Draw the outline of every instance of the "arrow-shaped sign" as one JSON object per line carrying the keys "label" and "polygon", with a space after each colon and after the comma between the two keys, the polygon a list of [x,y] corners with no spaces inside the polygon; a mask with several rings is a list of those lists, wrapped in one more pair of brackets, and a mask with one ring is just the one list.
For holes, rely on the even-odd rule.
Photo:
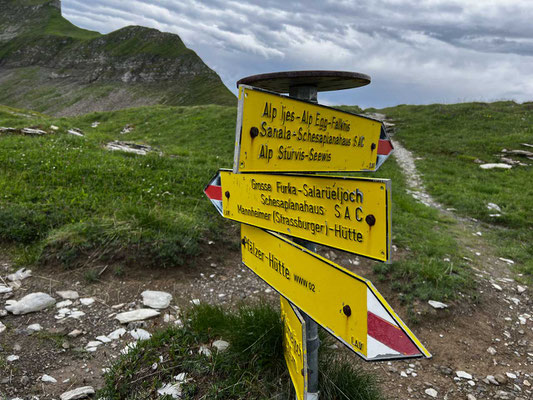
{"label": "arrow-shaped sign", "polygon": [[243,224],[241,225],[242,257],[243,263],[267,283],[353,351],[368,361],[421,357],[432,357],[429,353],[380,294],[371,282],[277,234]]}
{"label": "arrow-shaped sign", "polygon": [[292,98],[275,93],[240,84],[236,136],[236,145],[233,172],[339,172],[374,171],[378,169],[392,152],[393,148],[381,121],[321,105]]}
{"label": "arrow-shaped sign", "polygon": [[329,246],[377,260],[388,262],[390,258],[390,180],[380,179],[287,174],[282,175],[266,174],[236,174],[222,169],[206,188],[205,192],[220,213],[226,218]]}

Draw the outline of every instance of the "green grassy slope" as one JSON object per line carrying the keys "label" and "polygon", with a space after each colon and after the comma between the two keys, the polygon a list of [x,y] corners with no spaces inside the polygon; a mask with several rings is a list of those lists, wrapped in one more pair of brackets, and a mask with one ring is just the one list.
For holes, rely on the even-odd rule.
{"label": "green grassy slope", "polygon": [[[396,138],[417,156],[423,158],[416,163],[424,177],[425,184],[430,193],[447,206],[455,208],[460,215],[474,218],[488,224],[491,242],[497,250],[497,256],[512,259],[517,263],[518,271],[531,277],[533,273],[533,216],[531,212],[533,205],[533,172],[531,167],[517,166],[509,170],[482,170],[478,162],[499,163],[502,149],[533,150],[520,144],[533,144],[533,103],[498,102],[494,103],[470,103],[451,105],[401,106],[380,110],[398,122]],[[498,204],[502,210],[501,217],[489,217],[497,212],[487,209],[488,202]],[[531,165],[533,161],[526,158],[511,157]]]}
{"label": "green grassy slope", "polygon": [[[68,267],[88,262],[113,261],[123,263],[134,262],[138,265],[180,266],[186,257],[197,253],[204,239],[218,237],[221,226],[228,227],[230,223],[221,218],[203,194],[203,188],[218,168],[232,166],[236,112],[234,108],[217,106],[175,107],[159,106],[85,115],[81,117],[59,119],[36,115],[28,118],[13,113],[24,114],[12,109],[0,108],[0,126],[37,126],[48,129],[51,123],[59,127],[58,132],[42,137],[0,136],[0,190],[3,196],[0,206],[0,239],[13,246],[20,262],[50,261],[59,262]],[[403,179],[392,158],[383,167],[378,176],[393,179],[393,242],[402,249],[410,249],[391,265],[377,264],[376,270],[384,279],[389,276],[394,287],[403,293],[406,300],[421,299],[452,299],[460,292],[470,290],[469,273],[461,257],[461,250],[452,234],[453,222],[443,219],[434,211],[416,202],[406,193]],[[163,153],[145,156],[111,153],[102,147],[111,140],[125,140],[152,145]],[[84,138],[67,135],[66,130],[76,126],[86,132]],[[132,132],[121,136],[120,132],[127,123],[135,127]],[[100,121],[98,128],[90,128],[94,121]]]}

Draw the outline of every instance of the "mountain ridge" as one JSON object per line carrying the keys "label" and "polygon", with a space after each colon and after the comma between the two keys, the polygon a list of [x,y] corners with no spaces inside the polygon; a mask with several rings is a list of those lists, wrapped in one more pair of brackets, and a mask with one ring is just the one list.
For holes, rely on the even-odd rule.
{"label": "mountain ridge", "polygon": [[61,4],[59,0],[0,0],[0,8],[6,10],[0,17],[0,103],[15,107],[28,108],[55,115],[73,115],[95,111],[114,110],[135,106],[160,104],[171,105],[197,105],[206,104],[235,105],[235,96],[226,88],[217,74],[207,66],[193,50],[187,48],[179,36],[140,26],[128,26],[105,35],[77,27],[61,16]]}

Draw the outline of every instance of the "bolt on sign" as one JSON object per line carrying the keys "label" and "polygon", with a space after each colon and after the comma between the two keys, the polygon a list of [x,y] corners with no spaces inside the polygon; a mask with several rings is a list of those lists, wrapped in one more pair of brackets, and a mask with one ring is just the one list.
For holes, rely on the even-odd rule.
{"label": "bolt on sign", "polygon": [[378,179],[286,174],[282,175],[262,174],[235,174],[226,170],[220,170],[218,174],[205,189],[207,195],[221,214],[226,218],[329,246],[380,261],[388,262],[390,258],[391,237],[390,232],[390,180]]}
{"label": "bolt on sign", "polygon": [[297,396],[297,400],[306,400],[307,386],[308,382],[307,365],[306,338],[306,333],[305,322],[298,310],[287,301],[284,297],[280,296],[280,300],[281,316],[283,332],[283,344],[284,356]]}
{"label": "bolt on sign", "polygon": [[287,299],[354,352],[368,361],[428,357],[432,356],[403,322],[372,284],[371,282],[279,235],[252,226],[241,224],[242,261],[247,267]]}
{"label": "bolt on sign", "polygon": [[239,98],[234,166],[234,172],[300,172],[375,171],[392,152],[392,145],[381,122],[365,117],[247,86],[242,84],[239,88]]}

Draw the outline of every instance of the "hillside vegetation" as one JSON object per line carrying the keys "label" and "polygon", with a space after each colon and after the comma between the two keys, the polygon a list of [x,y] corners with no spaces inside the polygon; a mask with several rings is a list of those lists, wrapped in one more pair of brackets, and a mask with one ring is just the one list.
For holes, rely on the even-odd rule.
{"label": "hillside vegetation", "polygon": [[[533,203],[533,172],[531,167],[533,160],[501,150],[519,150],[532,152],[533,148],[524,145],[533,145],[533,103],[496,102],[492,103],[470,103],[450,105],[409,106],[405,105],[380,110],[397,122],[396,137],[419,158],[416,165],[422,173],[428,191],[444,205],[454,208],[462,216],[476,219],[485,223],[488,229],[488,237],[498,256],[513,260],[518,272],[525,274],[524,279],[530,279],[533,275],[533,216],[531,212]],[[481,163],[502,163],[501,156],[530,166],[515,165],[512,169],[497,169],[485,170],[480,168]],[[501,207],[501,212],[489,209],[489,202]]]}
{"label": "hillside vegetation", "polygon": [[77,27],[61,16],[60,0],[0,0],[0,103],[15,107],[26,108],[57,115],[77,115],[93,111],[114,110],[135,106],[161,104],[172,105],[199,105],[206,104],[235,105],[236,98],[225,86],[216,73],[207,66],[192,50],[188,49],[177,35],[139,26],[128,26],[106,35]]}

